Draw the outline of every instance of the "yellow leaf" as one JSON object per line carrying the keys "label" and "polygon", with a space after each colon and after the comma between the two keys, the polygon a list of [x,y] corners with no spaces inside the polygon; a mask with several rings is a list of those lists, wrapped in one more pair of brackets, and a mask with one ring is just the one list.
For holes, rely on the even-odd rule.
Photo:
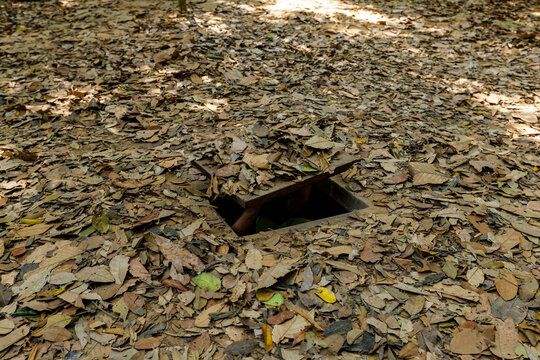
{"label": "yellow leaf", "polygon": [[435,251],[430,250],[426,249],[421,248],[423,247],[417,246],[416,247],[417,249],[423,252],[430,253],[428,254],[434,255],[438,253]]}
{"label": "yellow leaf", "polygon": [[108,328],[103,330],[104,333],[114,334],[118,335],[123,336],[124,332],[124,329],[120,328]]}
{"label": "yellow leaf", "polygon": [[263,337],[265,345],[266,351],[269,352],[273,349],[274,345],[273,341],[272,340],[272,327],[266,324],[263,324],[262,327]]}
{"label": "yellow leaf", "polygon": [[43,219],[37,219],[21,218],[20,221],[21,223],[28,224],[32,225],[41,223],[45,220]]}
{"label": "yellow leaf", "polygon": [[58,192],[54,193],[45,197],[41,202],[44,203],[50,202],[55,200],[59,198],[62,194]]}
{"label": "yellow leaf", "polygon": [[321,291],[315,293],[323,300],[328,303],[332,303],[336,302],[336,297],[333,291],[330,290],[324,287],[318,287],[317,290]]}
{"label": "yellow leaf", "polygon": [[38,296],[45,297],[53,297],[58,295],[64,292],[65,290],[65,288],[60,288],[58,289],[54,289],[45,291],[38,294]]}

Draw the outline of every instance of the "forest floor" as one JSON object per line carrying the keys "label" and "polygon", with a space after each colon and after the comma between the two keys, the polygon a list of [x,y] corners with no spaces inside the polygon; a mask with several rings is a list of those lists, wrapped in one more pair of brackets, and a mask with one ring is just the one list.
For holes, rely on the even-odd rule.
{"label": "forest floor", "polygon": [[[284,0],[268,1],[188,0],[188,13],[180,14],[174,1],[118,0],[4,1],[0,3],[0,359],[320,359],[540,359],[540,123],[537,116],[540,104],[540,10],[527,1],[416,1]],[[238,237],[217,214],[213,202],[219,194],[256,195],[282,181],[296,182],[331,171],[340,153],[356,158],[355,166],[335,177],[368,207],[317,225]],[[209,180],[190,163],[201,158],[216,172]],[[311,207],[326,208],[324,201]]]}

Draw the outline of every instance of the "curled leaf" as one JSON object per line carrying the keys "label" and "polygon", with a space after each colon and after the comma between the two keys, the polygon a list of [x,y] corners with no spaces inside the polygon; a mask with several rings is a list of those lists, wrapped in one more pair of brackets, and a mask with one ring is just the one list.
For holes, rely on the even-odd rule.
{"label": "curled leaf", "polygon": [[263,338],[265,345],[266,351],[269,352],[273,349],[274,345],[273,341],[272,340],[272,327],[266,324],[263,324],[262,327]]}
{"label": "curled leaf", "polygon": [[300,164],[299,167],[300,171],[307,173],[314,172],[318,172],[319,170],[309,165]]}
{"label": "curled leaf", "polygon": [[21,218],[20,221],[22,223],[32,225],[41,223],[45,220],[43,219],[35,219]]}

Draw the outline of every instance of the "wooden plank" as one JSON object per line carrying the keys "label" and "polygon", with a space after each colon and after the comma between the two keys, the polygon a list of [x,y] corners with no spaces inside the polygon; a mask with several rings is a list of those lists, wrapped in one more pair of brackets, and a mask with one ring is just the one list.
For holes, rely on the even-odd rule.
{"label": "wooden plank", "polygon": [[[239,205],[245,208],[263,204],[271,200],[287,195],[304,187],[321,181],[330,177],[341,173],[349,169],[357,160],[354,156],[342,152],[332,164],[327,172],[306,175],[301,181],[276,181],[272,188],[265,190],[261,190],[257,193],[244,195],[240,194],[236,194],[233,198]],[[214,171],[198,160],[193,160],[192,164],[210,178],[214,175]]]}

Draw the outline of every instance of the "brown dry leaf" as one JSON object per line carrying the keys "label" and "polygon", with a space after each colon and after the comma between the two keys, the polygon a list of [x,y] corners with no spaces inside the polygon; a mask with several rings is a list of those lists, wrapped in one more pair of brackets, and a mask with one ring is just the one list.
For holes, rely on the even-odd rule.
{"label": "brown dry leaf", "polygon": [[0,321],[0,335],[4,335],[10,333],[15,327],[15,325],[13,321],[9,319],[3,319],[1,320]]}
{"label": "brown dry leaf", "polygon": [[109,264],[110,272],[112,275],[116,284],[123,284],[129,265],[129,257],[122,255],[117,255],[112,258]]}
{"label": "brown dry leaf", "polygon": [[527,204],[527,209],[534,211],[540,212],[540,201],[529,201]]}
{"label": "brown dry leaf", "polygon": [[75,276],[75,275],[70,272],[62,272],[60,273],[56,273],[51,275],[48,280],[49,284],[58,285],[64,285],[77,280]]}
{"label": "brown dry leaf", "polygon": [[417,359],[419,355],[419,349],[418,345],[412,342],[408,342],[397,354],[400,359],[405,359],[409,360],[410,359]]}
{"label": "brown dry leaf", "polygon": [[339,246],[335,246],[328,248],[326,248],[322,251],[327,254],[328,254],[334,258],[336,258],[340,256],[341,255],[347,254],[351,254],[353,250],[353,247],[349,245],[343,245]]}
{"label": "brown dry leaf", "polygon": [[437,283],[432,288],[444,295],[448,295],[453,296],[460,298],[477,302],[481,299],[478,293],[465,289],[458,285],[452,285],[448,286],[441,283]]}
{"label": "brown dry leaf", "polygon": [[[40,267],[35,271],[38,272],[43,268],[50,267],[54,267],[66,261],[74,258],[83,252],[81,248],[74,246],[64,246],[60,247],[54,252],[52,257],[47,257],[40,263]],[[30,274],[34,272],[28,273]]]}
{"label": "brown dry leaf", "polygon": [[414,296],[409,298],[406,302],[404,306],[404,310],[412,316],[417,314],[421,312],[423,310],[425,303],[425,298],[422,296]]}
{"label": "brown dry leaf", "polygon": [[138,258],[134,258],[130,260],[129,273],[135,277],[140,279],[146,282],[150,281],[151,277],[149,273],[144,266],[143,266]]}
{"label": "brown dry leaf", "polygon": [[52,326],[62,327],[66,327],[72,320],[72,317],[66,314],[64,314],[58,313],[60,314],[55,314],[48,317],[46,323],[45,328],[48,328]]}
{"label": "brown dry leaf", "polygon": [[383,256],[380,252],[375,252],[374,249],[376,247],[377,241],[374,239],[369,238],[367,241],[364,248],[360,254],[360,258],[365,262],[372,263],[378,262]]}
{"label": "brown dry leaf", "polygon": [[203,80],[196,74],[192,74],[190,77],[190,79],[193,83],[198,85],[203,84]]}
{"label": "brown dry leaf", "polygon": [[[12,288],[13,293],[17,294],[20,299],[23,299],[41,290],[43,286],[45,286],[48,277],[53,267],[51,266],[42,268],[38,268],[27,275],[26,279],[20,286]],[[4,298],[4,296],[1,297]]]}
{"label": "brown dry leaf", "polygon": [[66,291],[58,295],[58,299],[59,298],[71,304],[76,307],[80,308],[84,308],[84,304],[82,300],[81,295],[78,294],[70,291]]}
{"label": "brown dry leaf", "polygon": [[137,340],[134,345],[136,349],[141,350],[147,350],[154,349],[159,347],[161,343],[160,340],[154,337],[151,337],[147,338],[142,338]]}
{"label": "brown dry leaf", "polygon": [[272,316],[267,319],[267,323],[271,325],[278,325],[284,322],[285,321],[290,319],[294,317],[294,313],[291,311],[286,310],[288,311],[284,311]]}
{"label": "brown dry leaf", "polygon": [[42,223],[30,226],[17,230],[13,230],[16,237],[21,238],[40,235],[45,233],[53,226],[50,224]]}
{"label": "brown dry leaf", "polygon": [[318,150],[326,150],[330,149],[334,147],[334,143],[320,136],[316,135],[315,135],[305,142],[305,145]]}
{"label": "brown dry leaf", "polygon": [[522,280],[520,285],[519,286],[519,296],[522,301],[527,302],[534,298],[539,289],[539,283],[537,279],[531,276],[526,278]]}
{"label": "brown dry leaf", "polygon": [[203,223],[204,221],[204,219],[198,219],[192,222],[192,223],[181,230],[183,236],[187,237],[190,236],[194,234],[196,230],[198,230]]}
{"label": "brown dry leaf", "polygon": [[282,324],[274,326],[272,334],[272,339],[275,344],[279,344],[282,339],[287,338],[293,338],[299,333],[311,324],[301,316],[297,316],[292,319]]}
{"label": "brown dry leaf", "polygon": [[466,274],[466,278],[469,283],[473,286],[475,287],[479,287],[484,281],[484,274],[482,270],[478,267],[474,267],[474,268],[469,269]]}
{"label": "brown dry leaf", "polygon": [[519,337],[518,330],[513,321],[512,318],[509,318],[504,321],[498,321],[496,328],[495,340],[493,344],[490,348],[491,352],[495,355],[501,358],[510,359],[518,358],[519,357],[516,353],[516,348],[520,346],[521,344]]}
{"label": "brown dry leaf", "polygon": [[0,352],[3,351],[20,340],[27,336],[30,331],[30,326],[28,325],[24,325],[12,331],[7,335],[0,337]]}
{"label": "brown dry leaf", "polygon": [[[83,357],[128,359],[147,356],[167,360],[263,356],[261,331],[270,347],[274,330],[260,328],[265,323],[279,328],[297,318],[310,324],[281,341],[279,351],[267,355],[300,360],[309,354],[431,360],[440,357],[471,359],[481,355],[449,353],[448,323],[457,319],[462,331],[478,331],[489,348],[495,340],[495,329],[481,325],[512,317],[523,345],[514,350],[522,358],[537,358],[536,308],[540,218],[538,93],[537,88],[537,22],[529,6],[502,1],[440,2],[423,0],[395,3],[382,1],[293,1],[234,3],[213,0],[191,2],[188,16],[170,11],[168,3],[82,1],[78,2],[6,1],[0,12],[0,135],[0,306],[3,320],[11,320],[0,337],[1,355],[15,359],[42,359],[60,349]],[[329,175],[333,178],[312,186],[305,218],[319,221],[308,226],[238,238],[220,216],[234,223],[237,210],[228,196],[241,203],[288,185],[296,187]],[[502,267],[519,279],[519,298],[491,300],[493,283]],[[192,290],[191,278],[207,269],[223,281],[219,292]],[[257,301],[256,288],[270,285],[286,297],[285,306],[271,308]],[[289,219],[282,206],[290,197],[262,207],[280,223]],[[323,303],[312,291],[321,286],[336,292],[337,304]],[[351,196],[365,199],[370,206],[330,220],[315,219],[360,206]],[[5,339],[26,326],[35,328],[34,339],[18,336],[7,345]],[[69,336],[65,330],[45,329],[42,322],[57,319],[74,337],[52,344]],[[163,341],[166,352],[143,343],[148,336]],[[194,159],[215,173],[208,179],[192,165]],[[14,316],[26,307],[41,313],[43,318]],[[228,304],[211,317],[204,312],[219,302]],[[321,193],[327,193],[348,208],[342,209]],[[367,308],[353,306],[348,298],[364,301]],[[325,187],[330,183],[340,184],[336,192]],[[189,342],[196,350],[178,350]],[[78,311],[83,304],[98,311]],[[110,283],[99,283],[102,272]],[[345,334],[349,344],[340,349]]]}
{"label": "brown dry leaf", "polygon": [[513,227],[520,232],[531,236],[530,238],[536,245],[540,244],[540,226],[535,226],[520,222],[514,221],[513,220],[512,225]]}
{"label": "brown dry leaf", "polygon": [[176,211],[170,210],[157,210],[143,217],[138,221],[137,226],[144,224],[150,223],[155,221],[164,219],[176,214]]}
{"label": "brown dry leaf", "polygon": [[177,289],[181,291],[189,291],[189,289],[179,281],[174,279],[166,279],[162,281],[162,283],[163,285],[171,287]]}
{"label": "brown dry leaf", "polygon": [[155,63],[158,64],[164,63],[172,59],[174,54],[175,54],[176,49],[174,48],[170,48],[159,52],[155,54],[153,58]]}
{"label": "brown dry leaf", "polygon": [[[164,257],[172,263],[178,271],[181,271],[184,266],[189,269],[194,269],[198,273],[202,272],[205,268],[204,263],[195,255],[186,249],[181,247],[177,244],[172,242],[165,238],[154,234],[154,238],[159,247],[160,250]],[[197,228],[201,225],[199,224]]]}
{"label": "brown dry leaf", "polygon": [[435,185],[444,183],[450,179],[447,176],[440,173],[434,165],[426,163],[415,162],[411,162],[408,166],[409,171],[413,177],[413,185],[417,186],[431,184]]}
{"label": "brown dry leaf", "polygon": [[70,331],[62,327],[57,326],[53,326],[48,328],[43,332],[43,338],[48,341],[55,342],[67,341],[67,340],[71,339],[72,336]]}
{"label": "brown dry leaf", "polygon": [[320,324],[315,321],[313,315],[305,309],[290,302],[290,301],[286,300],[284,304],[288,307],[287,308],[301,316],[310,323],[316,328],[320,330],[324,330],[324,329]]}
{"label": "brown dry leaf", "polygon": [[508,271],[506,269],[502,269],[499,273],[499,278],[495,279],[495,283],[497,291],[502,298],[507,301],[511,300],[517,295],[518,291],[518,282],[516,278]]}
{"label": "brown dry leaf", "polygon": [[140,181],[133,179],[128,179],[120,181],[121,180],[114,180],[113,179],[112,184],[118,187],[126,189],[134,189],[146,186],[153,182],[154,180],[150,178],[151,179],[140,180]]}
{"label": "brown dry leaf", "polygon": [[144,313],[143,306],[144,308],[144,302],[145,304],[144,298],[135,293],[131,292],[126,292],[123,296],[124,301],[127,307],[134,313],[140,315]]}
{"label": "brown dry leaf", "polygon": [[282,264],[283,263],[279,263],[274,266],[263,273],[259,279],[258,284],[258,289],[265,288],[269,288],[277,282],[277,279],[285,275],[291,271],[291,266]]}
{"label": "brown dry leaf", "polygon": [[4,284],[0,283],[0,306],[2,307],[7,306],[10,302],[13,295],[13,293],[11,289],[7,288]]}
{"label": "brown dry leaf", "polygon": [[255,169],[266,169],[266,170],[270,169],[270,164],[268,160],[268,156],[267,154],[259,155],[249,154],[245,154],[243,160],[250,168]]}
{"label": "brown dry leaf", "polygon": [[195,319],[194,325],[198,327],[203,328],[209,327],[211,321],[210,314],[212,313],[223,312],[227,311],[227,306],[223,303],[218,303],[209,307],[200,313]]}
{"label": "brown dry leaf", "polygon": [[470,328],[466,328],[462,329],[458,329],[456,333],[454,334],[450,343],[450,351],[456,354],[465,355],[471,355],[478,354],[482,352],[487,349],[487,345],[484,337],[478,330]]}
{"label": "brown dry leaf", "polygon": [[245,262],[248,269],[259,270],[262,266],[262,255],[260,251],[256,249],[249,249],[246,254],[246,258]]}
{"label": "brown dry leaf", "polygon": [[329,336],[325,339],[325,340],[328,345],[328,347],[329,351],[335,354],[336,354],[340,351],[342,347],[345,342],[345,338],[343,335],[339,334],[333,334]]}
{"label": "brown dry leaf", "polygon": [[393,175],[388,175],[383,181],[385,184],[394,185],[402,183],[407,181],[409,176],[407,175],[409,174],[391,174]]}
{"label": "brown dry leaf", "polygon": [[113,303],[112,310],[114,312],[120,314],[121,318],[125,320],[127,317],[129,312],[129,308],[126,303],[123,297]]}
{"label": "brown dry leaf", "polygon": [[85,267],[75,274],[77,280],[81,281],[98,282],[103,283],[114,282],[115,280],[113,276],[109,271],[109,267],[102,265],[91,267]]}
{"label": "brown dry leaf", "polygon": [[504,233],[495,236],[496,242],[500,244],[502,249],[505,251],[510,250],[521,243],[524,243],[525,239],[521,233],[513,229],[506,229]]}
{"label": "brown dry leaf", "polygon": [[208,332],[204,332],[199,336],[189,343],[189,349],[192,350],[204,350],[208,348],[211,342],[210,336],[209,336]]}

